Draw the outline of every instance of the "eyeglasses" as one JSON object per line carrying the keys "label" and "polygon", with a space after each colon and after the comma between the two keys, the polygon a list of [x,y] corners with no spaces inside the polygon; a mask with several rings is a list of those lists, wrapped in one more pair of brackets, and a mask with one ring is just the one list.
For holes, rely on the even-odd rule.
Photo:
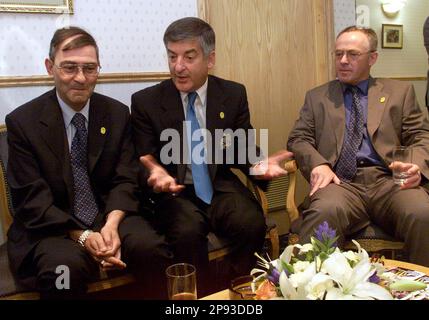
{"label": "eyeglasses", "polygon": [[78,74],[79,70],[83,70],[82,71],[85,76],[95,76],[100,72],[101,66],[98,65],[94,63],[82,64],[67,63],[60,66],[55,65],[55,67],[61,70],[65,75],[72,76]]}
{"label": "eyeglasses", "polygon": [[345,54],[347,58],[347,59],[353,61],[354,61],[358,60],[361,55],[371,53],[375,51],[371,50],[366,52],[361,52],[353,50],[345,51],[341,50],[337,50],[333,53],[336,60],[340,60],[342,59]]}

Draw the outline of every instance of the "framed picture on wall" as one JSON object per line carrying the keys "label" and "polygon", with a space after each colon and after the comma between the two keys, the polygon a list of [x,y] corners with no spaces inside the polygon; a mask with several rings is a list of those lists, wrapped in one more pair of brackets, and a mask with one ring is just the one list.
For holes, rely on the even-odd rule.
{"label": "framed picture on wall", "polygon": [[65,13],[72,14],[73,12],[73,7],[72,0],[0,0],[0,12],[10,12],[33,13],[46,13],[61,14]]}
{"label": "framed picture on wall", "polygon": [[403,45],[403,25],[386,24],[382,24],[382,48],[387,48],[402,49]]}

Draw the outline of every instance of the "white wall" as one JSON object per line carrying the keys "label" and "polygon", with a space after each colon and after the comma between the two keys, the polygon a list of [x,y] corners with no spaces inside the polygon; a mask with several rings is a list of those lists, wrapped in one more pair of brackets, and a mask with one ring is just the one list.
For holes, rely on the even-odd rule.
{"label": "white wall", "polygon": [[[369,26],[375,30],[379,39],[379,58],[377,62],[371,70],[372,75],[376,77],[425,77],[428,67],[428,57],[423,42],[423,24],[427,16],[429,16],[429,1],[425,0],[408,0],[404,8],[395,17],[388,17],[382,11],[380,1],[370,0],[356,0],[356,6],[367,6],[369,9]],[[381,47],[382,29],[382,24],[396,24],[403,25],[403,49],[390,49]],[[424,106],[425,88],[426,81],[413,81],[416,89],[418,101],[420,106]]]}
{"label": "white wall", "polygon": [[[162,41],[162,36],[169,23],[184,16],[197,16],[197,7],[196,0],[161,0],[74,0],[74,15],[7,13],[0,13],[0,76],[20,76],[45,75],[44,60],[48,53],[50,40],[55,30],[67,23],[85,28],[95,37],[100,48],[100,57],[103,73],[150,72],[168,71],[165,51]],[[23,103],[48,90],[50,87],[23,87],[19,88],[0,88],[0,123],[4,122],[5,115]],[[151,84],[146,83],[134,84],[106,84],[98,86],[96,90],[111,96],[129,105],[130,97],[132,93]]]}
{"label": "white wall", "polygon": [[[429,16],[429,1],[417,0],[408,0],[404,8],[395,17],[390,18],[384,15],[381,9],[380,2],[372,0],[357,0],[357,5],[365,5],[369,7],[370,11],[370,26],[376,31],[380,41],[378,50],[382,58],[376,64],[373,69],[373,73],[379,76],[385,76],[394,77],[399,76],[406,77],[411,76],[415,77],[420,76],[426,76],[427,68],[427,54],[423,42],[423,24],[427,16]],[[395,49],[381,48],[382,28],[382,24],[396,24],[403,25],[403,49]]]}

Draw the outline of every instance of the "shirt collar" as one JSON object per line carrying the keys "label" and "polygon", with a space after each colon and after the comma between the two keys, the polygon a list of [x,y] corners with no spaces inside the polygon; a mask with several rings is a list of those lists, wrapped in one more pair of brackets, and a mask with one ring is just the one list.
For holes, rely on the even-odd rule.
{"label": "shirt collar", "polygon": [[[363,95],[368,95],[369,79],[369,78],[367,79],[362,81],[358,83],[355,87],[359,87],[358,88]],[[352,85],[340,82],[343,94],[346,90],[354,86]]]}
{"label": "shirt collar", "polygon": [[[205,82],[200,88],[195,91],[200,99],[201,102],[203,107],[206,105],[206,101],[208,84],[208,77]],[[180,93],[182,101],[187,101],[187,96],[189,92],[184,92],[180,91]]]}
{"label": "shirt collar", "polygon": [[62,113],[64,121],[66,128],[69,126],[73,117],[76,113],[81,113],[85,118],[88,123],[89,115],[89,108],[90,100],[88,100],[84,107],[78,112],[77,112],[67,105],[61,98],[57,92],[56,94]]}

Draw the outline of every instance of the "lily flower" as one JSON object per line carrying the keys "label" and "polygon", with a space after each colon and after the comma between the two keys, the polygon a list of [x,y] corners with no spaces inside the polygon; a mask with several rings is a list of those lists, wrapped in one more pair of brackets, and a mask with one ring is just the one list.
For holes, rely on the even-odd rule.
{"label": "lily flower", "polygon": [[349,300],[358,299],[370,299],[389,300],[393,298],[389,291],[379,285],[369,282],[368,280],[374,272],[374,269],[368,259],[361,260],[354,268],[351,267],[347,259],[342,253],[334,252],[323,262],[322,270],[338,285],[327,290],[326,299],[330,300],[331,299],[340,300],[345,299]]}

